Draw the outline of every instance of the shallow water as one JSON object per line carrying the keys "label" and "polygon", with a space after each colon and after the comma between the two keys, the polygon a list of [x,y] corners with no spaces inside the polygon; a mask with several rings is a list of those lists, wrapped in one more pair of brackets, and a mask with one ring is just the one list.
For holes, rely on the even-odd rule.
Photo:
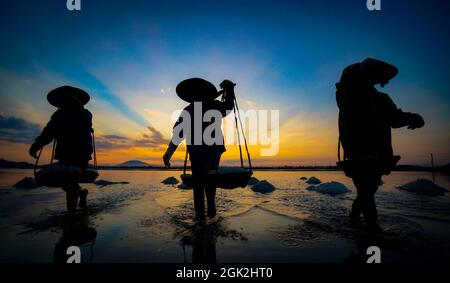
{"label": "shallow water", "polygon": [[[101,187],[91,184],[83,186],[89,189],[89,208],[72,219],[65,215],[65,193],[58,188],[15,189],[10,186],[25,176],[32,176],[31,170],[0,170],[0,262],[51,262],[57,259],[62,247],[69,244],[81,245],[83,261],[88,262],[343,262],[362,261],[366,258],[365,251],[369,245],[377,245],[382,249],[382,262],[427,262],[450,261],[450,193],[443,196],[422,196],[399,190],[394,187],[421,178],[431,178],[431,173],[405,172],[396,172],[384,177],[376,197],[379,211],[379,220],[384,232],[370,238],[365,231],[363,223],[355,227],[348,222],[347,216],[355,195],[355,190],[351,181],[340,172],[326,171],[312,172],[256,171],[255,178],[269,180],[278,190],[266,195],[255,193],[248,188],[217,191],[218,216],[201,229],[193,225],[193,210],[192,191],[179,189],[175,186],[160,184],[162,180],[170,176],[179,177],[180,172],[170,171],[105,170],[100,172],[100,179],[115,181],[126,181],[130,183]],[[351,193],[335,196],[325,195],[304,189],[309,186],[299,179],[303,177],[316,176],[324,182],[339,181],[351,189]],[[436,184],[450,189],[450,177],[446,175],[436,175]]]}

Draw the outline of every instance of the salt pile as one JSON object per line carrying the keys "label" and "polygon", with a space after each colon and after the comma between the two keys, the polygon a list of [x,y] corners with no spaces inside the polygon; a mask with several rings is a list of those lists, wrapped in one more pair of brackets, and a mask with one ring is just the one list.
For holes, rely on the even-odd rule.
{"label": "salt pile", "polygon": [[397,186],[398,189],[407,191],[413,193],[427,195],[435,196],[436,195],[444,195],[448,190],[444,188],[437,185],[431,181],[426,179],[419,179],[417,180],[398,187]]}
{"label": "salt pile", "polygon": [[320,184],[321,182],[321,180],[313,176],[314,177],[310,177],[306,182],[306,183],[311,184]]}
{"label": "salt pile", "polygon": [[253,177],[251,177],[248,182],[248,185],[252,186],[258,183],[259,181],[257,178]]}
{"label": "salt pile", "polygon": [[179,183],[180,181],[176,178],[172,176],[173,177],[169,177],[163,180],[161,183],[168,185],[175,185]]}
{"label": "salt pile", "polygon": [[276,188],[271,184],[267,181],[265,180],[261,180],[263,181],[260,181],[256,184],[251,187],[251,190],[255,192],[262,193],[268,193],[273,192]]}
{"label": "salt pile", "polygon": [[320,193],[332,195],[336,195],[350,192],[351,190],[341,183],[332,181],[333,182],[329,182],[321,184],[317,186],[310,186],[306,188],[307,190],[311,191],[315,191]]}
{"label": "salt pile", "polygon": [[17,188],[26,188],[24,189],[32,188],[36,188],[40,186],[35,182],[34,178],[30,177],[26,177],[24,178],[18,182],[12,187]]}

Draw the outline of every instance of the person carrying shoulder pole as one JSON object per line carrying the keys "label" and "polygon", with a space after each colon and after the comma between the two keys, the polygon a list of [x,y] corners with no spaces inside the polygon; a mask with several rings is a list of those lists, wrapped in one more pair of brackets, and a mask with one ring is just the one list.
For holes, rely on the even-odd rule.
{"label": "person carrying shoulder pole", "polygon": [[[55,140],[56,146],[54,153],[54,157],[61,165],[79,168],[85,170],[93,153],[93,146],[92,135],[93,131],[92,124],[92,113],[83,106],[88,103],[90,99],[89,94],[81,89],[69,86],[62,86],[49,92],[47,98],[50,104],[59,109],[52,115],[50,120],[40,135],[35,140],[29,150],[29,154],[34,158],[38,159],[38,152],[46,145]],[[80,200],[79,205],[82,209],[86,207],[88,190],[82,188],[75,182],[70,184],[65,184],[62,188],[66,192],[67,206],[68,213],[75,213],[77,206],[79,198]]]}
{"label": "person carrying shoulder pole", "polygon": [[[211,218],[216,216],[216,207],[215,202],[216,188],[206,182],[206,178],[209,171],[217,169],[219,165],[221,156],[226,150],[225,148],[223,134],[220,125],[222,119],[213,119],[209,121],[202,120],[207,111],[219,111],[220,118],[224,118],[233,109],[235,96],[234,91],[235,84],[229,80],[225,80],[220,84],[222,91],[218,92],[215,86],[211,83],[203,79],[197,78],[193,78],[182,81],[176,88],[177,95],[182,99],[191,104],[185,107],[173,128],[174,130],[171,140],[163,157],[163,161],[166,167],[170,167],[170,159],[183,139],[186,139],[187,149],[191,163],[193,183],[194,203],[196,219],[197,223],[201,223],[205,217],[205,194],[207,202],[207,216]],[[208,127],[215,122],[215,137],[214,142],[206,141],[203,134]],[[187,127],[182,129],[181,133],[175,131],[183,122]],[[195,118],[196,114],[202,118],[201,123],[196,123]],[[222,94],[223,95],[222,102],[215,99]],[[200,141],[196,140],[196,136],[202,136]],[[194,113],[199,110],[202,113]]]}

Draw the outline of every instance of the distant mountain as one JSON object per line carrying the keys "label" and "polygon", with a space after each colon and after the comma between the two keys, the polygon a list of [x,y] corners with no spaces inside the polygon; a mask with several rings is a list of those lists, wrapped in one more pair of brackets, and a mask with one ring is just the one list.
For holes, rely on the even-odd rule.
{"label": "distant mountain", "polygon": [[144,162],[137,160],[129,160],[131,161],[127,161],[117,165],[115,166],[119,167],[149,167],[150,165]]}
{"label": "distant mountain", "polygon": [[0,159],[0,168],[14,168],[25,169],[34,168],[34,165],[26,162],[17,162],[9,161],[2,159]]}

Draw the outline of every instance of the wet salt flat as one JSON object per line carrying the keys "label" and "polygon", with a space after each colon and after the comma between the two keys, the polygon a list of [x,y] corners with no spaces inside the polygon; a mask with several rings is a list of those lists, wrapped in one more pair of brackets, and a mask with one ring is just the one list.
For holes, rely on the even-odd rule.
{"label": "wet salt flat", "polygon": [[[277,188],[274,192],[267,194],[256,193],[248,188],[232,190],[217,190],[218,216],[201,229],[195,228],[192,221],[193,215],[192,191],[178,189],[176,185],[165,185],[160,182],[171,175],[179,179],[180,171],[138,171],[108,170],[100,172],[100,179],[119,182],[130,182],[102,187],[91,184],[83,186],[90,191],[87,211],[79,211],[75,220],[65,215],[65,193],[57,188],[17,189],[10,187],[24,177],[33,175],[31,170],[0,170],[0,262],[52,262],[57,259],[61,247],[74,241],[81,247],[83,261],[88,262],[349,262],[365,260],[367,246],[377,245],[382,249],[382,262],[427,262],[450,261],[450,193],[440,196],[423,196],[394,188],[420,178],[431,179],[431,173],[405,172],[396,172],[384,177],[376,197],[379,210],[379,222],[385,231],[375,236],[368,236],[364,229],[364,223],[355,226],[350,224],[347,218],[351,204],[356,195],[352,182],[340,172],[313,172],[257,171],[254,176],[261,180],[267,180]],[[324,182],[337,181],[347,186],[351,192],[333,196],[307,190],[308,184],[299,179],[314,176]],[[448,189],[450,185],[450,176],[437,174],[435,183]],[[95,229],[96,235],[91,233]]]}

